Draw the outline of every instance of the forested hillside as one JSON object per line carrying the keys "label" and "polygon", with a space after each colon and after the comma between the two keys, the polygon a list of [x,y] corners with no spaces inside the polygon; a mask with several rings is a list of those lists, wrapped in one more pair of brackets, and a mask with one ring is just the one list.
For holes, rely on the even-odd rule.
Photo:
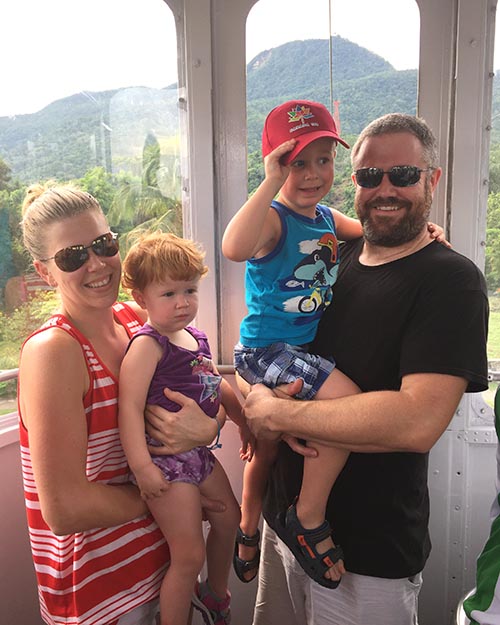
{"label": "forested hillside", "polygon": [[[9,276],[21,273],[28,262],[23,255],[18,229],[20,204],[24,185],[39,180],[75,181],[98,198],[118,232],[127,232],[146,219],[165,219],[174,231],[181,228],[179,140],[178,116],[179,96],[175,84],[160,90],[130,85],[118,90],[95,93],[83,92],[54,102],[34,114],[0,118],[0,197],[2,201],[3,224],[8,218],[12,244],[0,253],[0,287]],[[248,189],[251,193],[262,180],[263,168],[260,150],[261,134],[265,116],[274,106],[293,98],[318,100],[331,107],[330,87],[339,112],[342,135],[350,144],[368,122],[384,113],[397,111],[415,114],[417,94],[417,70],[397,71],[383,58],[341,37],[332,37],[331,48],[328,40],[294,41],[258,54],[247,66]],[[494,120],[491,143],[486,258],[486,275],[491,289],[500,288],[500,138],[495,130],[500,124]],[[351,170],[348,150],[339,149],[336,156],[335,183],[324,201],[353,216],[353,189],[350,179]],[[492,120],[500,117],[500,88],[495,78],[493,87]]]}
{"label": "forested hillside", "polygon": [[[417,70],[397,71],[384,59],[353,43],[340,37],[333,37],[332,42],[332,89],[333,99],[339,102],[342,132],[347,135],[357,135],[368,122],[384,113],[397,111],[415,113],[417,93]],[[265,116],[272,107],[286,100],[296,98],[317,100],[330,107],[330,48],[328,40],[308,40],[291,42],[261,53],[248,64],[247,74],[248,128],[249,152],[259,149],[261,132]]]}
{"label": "forested hillside", "polygon": [[[80,178],[93,167],[100,166],[106,168],[109,148],[108,133],[113,132],[114,150],[117,145],[116,127],[127,127],[129,134],[136,126],[140,136],[144,136],[143,120],[147,118],[150,132],[165,134],[165,122],[176,112],[177,92],[174,86],[160,90],[148,89],[137,86],[115,91],[92,93],[83,92],[52,103],[34,114],[0,118],[0,158],[10,167],[13,177],[23,182],[51,178],[63,179]],[[330,105],[330,48],[328,40],[307,40],[291,42],[261,53],[249,63],[247,69],[248,124],[249,152],[259,150],[263,118],[273,106],[291,98],[314,99]],[[415,112],[416,94],[416,70],[397,72],[386,60],[339,36],[332,39],[332,78],[334,100],[339,101],[342,133],[355,136],[367,122],[384,112],[395,111]],[[157,125],[150,123],[156,117]],[[125,152],[120,158],[128,158]]]}

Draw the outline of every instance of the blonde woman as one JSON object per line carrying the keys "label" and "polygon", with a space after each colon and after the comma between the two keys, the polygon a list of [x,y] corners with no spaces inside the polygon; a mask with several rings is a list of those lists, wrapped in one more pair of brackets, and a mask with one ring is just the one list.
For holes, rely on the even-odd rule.
{"label": "blonde woman", "polygon": [[[50,625],[66,623],[91,625],[149,625],[155,622],[159,589],[169,558],[168,547],[134,484],[129,483],[129,471],[120,442],[118,428],[118,373],[129,339],[145,320],[138,305],[116,304],[121,275],[121,265],[116,235],[112,233],[98,202],[89,194],[68,186],[45,187],[38,185],[29,188],[24,202],[22,223],[24,242],[38,274],[60,294],[60,309],[25,341],[21,354],[19,376],[20,437],[26,505],[31,544],[38,585],[42,618]],[[175,428],[179,448],[209,443],[217,431],[210,419],[201,415],[190,439],[185,441],[179,428]]]}

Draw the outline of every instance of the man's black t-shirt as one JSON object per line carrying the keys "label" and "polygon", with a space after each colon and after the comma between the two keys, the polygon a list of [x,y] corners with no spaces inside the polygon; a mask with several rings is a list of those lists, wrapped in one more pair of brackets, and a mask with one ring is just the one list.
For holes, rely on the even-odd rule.
{"label": "man's black t-shirt", "polygon": [[[343,245],[341,265],[332,303],[323,316],[311,351],[323,355],[333,355],[338,368],[358,384],[363,391],[398,390],[403,376],[414,373],[436,373],[454,375],[468,379],[467,393],[482,391],[488,387],[486,349],[488,302],[484,276],[470,260],[434,241],[410,256],[379,266],[363,266],[358,259],[364,242],[360,239]],[[333,529],[333,540],[344,548],[346,569],[352,572],[379,577],[400,578],[413,575],[422,570],[430,551],[428,528],[429,504],[427,485],[428,454],[399,453],[351,453],[332,491],[326,515]],[[264,505],[264,516],[272,527],[277,513],[288,506],[299,492],[302,472],[302,458],[282,443],[276,464],[273,468]]]}

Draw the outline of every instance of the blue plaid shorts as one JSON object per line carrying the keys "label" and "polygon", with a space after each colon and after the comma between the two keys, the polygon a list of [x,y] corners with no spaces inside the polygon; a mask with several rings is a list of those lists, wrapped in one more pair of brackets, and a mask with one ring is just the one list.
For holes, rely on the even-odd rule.
{"label": "blue plaid shorts", "polygon": [[295,396],[300,399],[312,399],[335,367],[335,362],[333,358],[324,358],[308,352],[306,346],[296,346],[282,342],[277,342],[265,347],[251,348],[238,343],[234,350],[234,360],[235,368],[241,377],[250,384],[261,383],[271,388],[292,382],[298,378],[303,379],[303,389]]}

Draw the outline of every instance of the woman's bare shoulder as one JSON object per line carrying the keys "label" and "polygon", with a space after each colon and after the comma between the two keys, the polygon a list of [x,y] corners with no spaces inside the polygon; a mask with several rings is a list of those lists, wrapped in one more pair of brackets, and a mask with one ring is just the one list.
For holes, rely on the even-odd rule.
{"label": "woman's bare shoulder", "polygon": [[34,333],[25,343],[21,352],[20,367],[26,366],[31,363],[46,367],[53,369],[66,368],[75,363],[75,359],[82,360],[82,348],[78,341],[66,331],[57,327],[50,327],[41,332]]}

